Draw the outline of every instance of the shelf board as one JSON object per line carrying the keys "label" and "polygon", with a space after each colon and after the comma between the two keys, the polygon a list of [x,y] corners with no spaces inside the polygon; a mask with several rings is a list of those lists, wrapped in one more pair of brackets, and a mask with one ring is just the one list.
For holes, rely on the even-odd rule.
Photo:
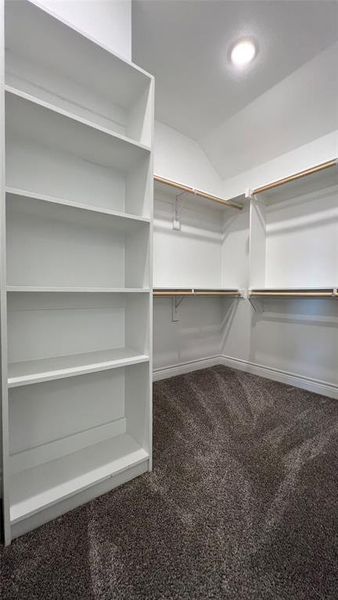
{"label": "shelf board", "polygon": [[8,387],[11,388],[86,374],[118,368],[146,362],[149,360],[149,356],[135,351],[129,348],[117,348],[115,349],[86,353],[35,360],[9,363],[8,368]]}
{"label": "shelf board", "polygon": [[11,524],[16,523],[105,480],[149,459],[149,453],[143,448],[128,434],[123,434],[83,449],[63,457],[11,475],[11,497],[10,516]]}
{"label": "shelf board", "polygon": [[7,285],[7,293],[17,292],[22,293],[150,293],[150,288],[112,288],[90,287],[51,287],[31,286],[27,286]]}
{"label": "shelf board", "polygon": [[257,196],[267,204],[280,201],[286,201],[298,196],[313,192],[330,187],[338,185],[338,176],[337,159],[331,160],[298,173],[293,174],[285,178],[257,188],[251,192],[251,196]]}
{"label": "shelf board", "polygon": [[215,288],[180,288],[177,287],[173,288],[154,288],[153,293],[154,297],[195,296],[217,296],[240,297],[242,293],[237,289]]}
{"label": "shelf board", "polygon": [[332,298],[336,297],[337,292],[335,288],[264,288],[260,289],[252,289],[248,291],[249,297],[254,297],[261,298],[267,297],[274,298],[272,297],[282,298],[286,297],[295,298]]}
{"label": "shelf board", "polygon": [[110,168],[115,168],[123,172],[135,167],[140,160],[146,158],[150,155],[150,148],[136,142],[102,127],[96,125],[71,113],[14,88],[6,85],[6,129],[9,136],[13,132],[18,135],[47,147],[52,143],[53,149],[72,154],[96,164]]}
{"label": "shelf board", "polygon": [[129,224],[150,223],[150,218],[135,215],[109,209],[92,206],[83,203],[79,203],[43,194],[36,194],[36,193],[6,186],[6,194],[9,198],[14,197],[30,200],[34,200],[44,202],[53,206],[67,207],[94,214],[113,217],[119,229],[128,229]]}
{"label": "shelf board", "polygon": [[226,208],[241,210],[245,196],[244,194],[237,197],[236,198],[226,199],[213,195],[205,191],[199,190],[185,184],[161,177],[160,175],[154,175],[154,191],[163,192],[170,196],[175,197],[181,194],[184,194],[184,199],[189,197],[194,200],[195,204],[199,200],[205,202],[217,209],[222,210]]}

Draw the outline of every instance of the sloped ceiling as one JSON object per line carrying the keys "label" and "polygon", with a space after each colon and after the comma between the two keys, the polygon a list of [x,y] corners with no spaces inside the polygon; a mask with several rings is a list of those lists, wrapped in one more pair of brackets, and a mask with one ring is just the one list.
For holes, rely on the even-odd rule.
{"label": "sloped ceiling", "polygon": [[[133,60],[156,76],[156,118],[199,142],[221,177],[230,177],[326,133],[336,127],[337,104],[338,22],[338,3],[329,1],[241,0],[194,0],[133,0]],[[245,35],[254,36],[259,47],[258,55],[251,67],[239,73],[228,63],[227,52],[233,41]]]}

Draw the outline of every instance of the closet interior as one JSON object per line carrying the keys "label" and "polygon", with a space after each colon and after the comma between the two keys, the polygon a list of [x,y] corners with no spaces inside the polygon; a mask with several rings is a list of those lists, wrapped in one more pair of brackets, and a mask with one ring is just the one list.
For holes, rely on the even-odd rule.
{"label": "closet interior", "polygon": [[[325,322],[333,327],[327,331],[325,356],[329,357],[328,364],[335,365],[338,349],[335,330],[338,272],[338,168],[334,159],[251,190],[233,198],[211,198],[179,183],[163,182],[155,175],[154,198],[154,284],[155,338],[154,359],[156,379],[186,371],[180,366],[186,362],[186,369],[201,368],[210,364],[205,359],[243,369],[243,359],[236,358],[241,338],[245,348],[247,368],[251,368],[249,361],[260,368],[267,360],[264,349],[272,356],[278,351],[281,356],[288,352],[290,356],[300,352],[294,336],[301,335],[299,327],[306,323],[319,326],[318,339],[322,339]],[[294,349],[283,347],[283,331],[277,328],[269,333],[269,323],[287,322],[293,331],[288,342]],[[334,385],[326,390],[329,395],[338,396]],[[285,360],[285,377],[293,374]],[[258,371],[262,375],[275,376],[275,371]],[[308,382],[296,380],[295,384],[308,386]],[[214,303],[207,302],[208,297],[213,297]],[[312,356],[318,351],[309,350]],[[230,355],[235,351],[235,361]],[[165,339],[160,338],[164,329]],[[173,366],[166,370],[166,363]],[[309,335],[308,344],[313,343]]]}
{"label": "closet interior", "polygon": [[[251,190],[248,183],[241,194],[231,197],[193,187],[190,181],[174,181],[153,170],[154,78],[144,70],[118,56],[66,22],[28,0],[6,1],[1,111],[2,117],[3,180],[1,186],[1,307],[2,441],[2,475],[3,519],[6,542],[152,469],[153,296],[158,316],[154,337],[164,343],[194,345],[217,364],[223,362],[229,331],[240,331],[239,341],[258,331],[261,316],[277,321],[271,305],[285,312],[289,327],[294,312],[301,322],[308,317],[298,315],[300,301],[309,302],[311,316],[323,324],[338,307],[338,160],[329,160]],[[187,307],[196,323],[179,329],[181,306]],[[171,369],[175,352],[166,345],[163,352],[165,367]],[[335,306],[318,318],[318,301]],[[337,338],[331,337],[327,352],[333,357]],[[210,311],[204,330],[198,319]],[[337,386],[333,383],[328,393],[337,398]],[[186,348],[178,349],[183,365]],[[268,348],[268,334],[262,333],[261,338]],[[194,343],[188,335],[199,332]],[[248,336],[249,323],[255,331]]]}

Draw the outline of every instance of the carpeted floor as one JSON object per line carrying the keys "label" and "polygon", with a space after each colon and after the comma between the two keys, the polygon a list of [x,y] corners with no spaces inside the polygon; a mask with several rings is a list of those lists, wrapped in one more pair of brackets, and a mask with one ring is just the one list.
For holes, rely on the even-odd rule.
{"label": "carpeted floor", "polygon": [[222,600],[299,600],[338,599],[338,528],[337,524],[338,402],[281,384],[219,366],[156,383],[154,387],[154,434],[155,454],[154,471],[68,514],[13,542],[1,555],[2,600]]}

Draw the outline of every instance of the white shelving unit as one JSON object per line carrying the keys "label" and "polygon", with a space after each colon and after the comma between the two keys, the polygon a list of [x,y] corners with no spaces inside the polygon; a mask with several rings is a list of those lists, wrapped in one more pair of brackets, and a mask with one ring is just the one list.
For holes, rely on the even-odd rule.
{"label": "white shelving unit", "polygon": [[[200,190],[196,190],[185,184],[154,176],[154,285],[155,289],[177,289],[181,288],[209,290],[230,290],[247,287],[246,274],[245,236],[248,224],[248,211],[246,207],[244,195],[229,200],[215,196]],[[233,258],[236,253],[236,266]]]}
{"label": "white shelving unit", "polygon": [[5,3],[5,73],[1,73],[1,105],[5,126],[1,140],[6,169],[1,182],[1,334],[2,386],[2,473],[4,536],[6,542],[52,518],[151,469],[152,277],[152,188],[153,78],[134,65],[125,61],[28,0]]}
{"label": "white shelving unit", "polygon": [[336,161],[332,160],[301,173],[294,174],[287,178],[253,190],[250,205],[250,290],[273,296],[273,290],[287,293],[307,291],[314,294],[328,290],[332,297],[332,290],[337,287],[338,277],[338,170]]}

